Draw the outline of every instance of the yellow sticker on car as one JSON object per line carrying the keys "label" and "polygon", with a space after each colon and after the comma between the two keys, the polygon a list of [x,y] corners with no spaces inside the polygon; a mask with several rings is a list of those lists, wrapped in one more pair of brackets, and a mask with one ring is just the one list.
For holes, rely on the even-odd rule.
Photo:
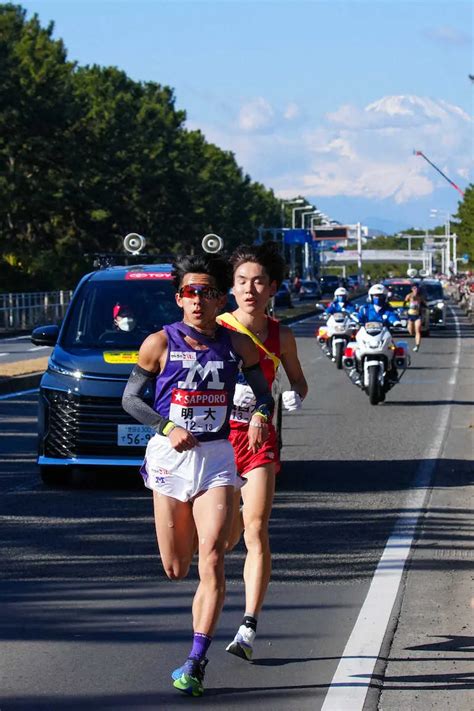
{"label": "yellow sticker on car", "polygon": [[103,357],[105,362],[113,364],[133,364],[138,362],[138,351],[109,351],[103,353]]}

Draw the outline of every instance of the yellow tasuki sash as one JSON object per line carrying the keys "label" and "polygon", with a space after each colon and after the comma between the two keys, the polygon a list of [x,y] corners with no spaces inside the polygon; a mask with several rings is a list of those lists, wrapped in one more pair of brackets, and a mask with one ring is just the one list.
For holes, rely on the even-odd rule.
{"label": "yellow tasuki sash", "polygon": [[253,333],[248,329],[229,312],[225,312],[217,317],[218,323],[223,323],[228,325],[232,328],[239,332],[249,336],[254,343],[270,357],[274,364],[275,370],[278,368],[281,362],[277,356],[268,350],[261,340]]}

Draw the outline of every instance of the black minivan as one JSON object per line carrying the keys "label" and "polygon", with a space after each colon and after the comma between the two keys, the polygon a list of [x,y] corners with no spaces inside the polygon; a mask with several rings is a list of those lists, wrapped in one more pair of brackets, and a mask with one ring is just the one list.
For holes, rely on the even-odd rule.
{"label": "black minivan", "polygon": [[[171,264],[108,267],[85,275],[77,286],[61,327],[50,325],[37,327],[30,336],[33,344],[55,346],[40,384],[38,428],[38,462],[42,479],[46,484],[58,484],[66,482],[70,470],[86,467],[123,467],[138,466],[142,463],[145,446],[153,431],[133,420],[121,407],[122,394],[142,342],[149,334],[159,330],[166,324],[180,319],[182,314],[176,303]],[[150,392],[148,396],[151,402],[154,394]]]}

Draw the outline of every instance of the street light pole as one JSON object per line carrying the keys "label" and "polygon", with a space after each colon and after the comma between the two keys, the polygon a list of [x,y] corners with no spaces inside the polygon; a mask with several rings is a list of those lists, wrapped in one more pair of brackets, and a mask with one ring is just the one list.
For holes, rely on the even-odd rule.
{"label": "street light pole", "polygon": [[307,208],[308,206],[306,205],[302,205],[304,206],[292,208],[292,229],[296,229],[296,212],[299,210],[303,210]]}
{"label": "street light pole", "polygon": [[283,228],[285,225],[285,205],[300,204],[304,203],[307,201],[303,198],[294,198],[296,199],[286,200],[281,200],[281,227]]}
{"label": "street light pole", "polygon": [[362,241],[361,224],[359,221],[356,225],[357,247],[358,269],[358,280],[360,285],[362,278]]}
{"label": "street light pole", "polygon": [[[451,238],[450,229],[450,220],[451,216],[448,211],[436,209],[431,209],[430,213],[430,217],[434,218],[438,215],[444,217],[445,247],[445,254],[443,254],[444,267],[441,271],[449,276],[451,269],[451,247],[450,242]],[[453,266],[453,272],[456,273],[456,264],[454,261]],[[453,254],[455,248],[453,243]]]}

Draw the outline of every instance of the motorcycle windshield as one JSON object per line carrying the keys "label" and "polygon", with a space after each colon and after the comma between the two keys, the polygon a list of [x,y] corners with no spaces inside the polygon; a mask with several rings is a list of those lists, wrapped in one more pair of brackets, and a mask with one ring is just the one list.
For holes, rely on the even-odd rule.
{"label": "motorcycle windshield", "polygon": [[376,335],[380,333],[383,327],[383,324],[379,322],[368,322],[365,326],[365,328],[366,332],[370,335]]}

